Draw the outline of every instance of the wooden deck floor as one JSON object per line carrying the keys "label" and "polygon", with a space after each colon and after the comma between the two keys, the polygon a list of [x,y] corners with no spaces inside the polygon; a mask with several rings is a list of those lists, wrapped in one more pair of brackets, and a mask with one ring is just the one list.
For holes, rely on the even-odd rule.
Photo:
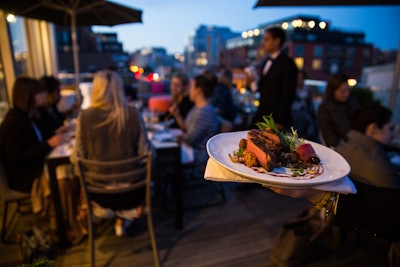
{"label": "wooden deck floor", "polygon": [[[235,190],[236,184],[226,183],[225,187],[227,195],[227,201],[222,205],[194,210],[185,211],[184,218],[184,227],[181,231],[174,230],[174,214],[157,207],[153,209],[156,235],[162,266],[178,267],[196,266],[200,267],[213,266],[225,267],[232,266],[272,266],[269,256],[275,238],[281,226],[310,204],[305,201],[292,199],[278,195],[264,188],[259,187],[250,191],[240,192]],[[96,266],[153,266],[152,252],[144,220],[140,220],[135,224],[130,237],[118,237],[114,235],[112,222],[104,224],[99,230],[101,235],[96,240]],[[365,242],[361,245],[345,247],[338,253],[332,253],[317,256],[305,266],[385,266],[385,251],[379,250]],[[72,267],[89,266],[89,257],[87,241],[83,243],[60,252],[56,259],[56,266],[67,266]],[[17,250],[17,245],[6,245],[0,244],[0,267],[17,266],[20,262]],[[196,192],[186,192],[184,198],[186,203],[191,201],[198,202],[199,196],[212,198],[210,191]],[[20,224],[24,224],[24,220],[20,220]]]}

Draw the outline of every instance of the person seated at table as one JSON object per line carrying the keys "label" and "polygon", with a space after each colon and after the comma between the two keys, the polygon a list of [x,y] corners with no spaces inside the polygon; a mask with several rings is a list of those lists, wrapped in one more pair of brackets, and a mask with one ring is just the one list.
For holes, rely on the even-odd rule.
{"label": "person seated at table", "polygon": [[[71,163],[74,164],[74,174],[78,175],[77,157],[101,161],[111,161],[120,160],[136,156],[144,155],[153,149],[147,137],[144,124],[139,112],[135,107],[129,106],[125,98],[122,79],[116,72],[109,70],[102,70],[95,74],[93,81],[93,85],[91,97],[91,103],[88,109],[82,110],[78,116],[76,128],[76,143],[71,156]],[[107,217],[117,215],[115,226],[116,235],[120,236],[124,234],[127,227],[137,218],[141,216],[145,194],[145,189],[143,188],[120,194],[110,195],[95,194],[91,193],[94,214],[101,217],[105,216]]]}
{"label": "person seated at table", "polygon": [[60,127],[64,125],[64,121],[66,118],[66,116],[58,111],[57,105],[61,98],[60,91],[60,83],[57,79],[52,76],[43,76],[40,80],[45,91],[46,95],[44,105],[38,107],[39,114],[39,118],[41,119],[43,123],[42,128],[45,132],[49,133],[53,133]]}
{"label": "person seated at table", "polygon": [[[172,104],[171,109],[175,110],[175,109],[179,110],[179,114],[184,120],[190,110],[195,104],[190,100],[189,96],[189,92],[190,82],[188,76],[182,72],[177,72],[172,76],[170,85],[172,97]],[[175,128],[179,127],[178,123],[176,121],[169,127]],[[170,117],[172,114],[169,112],[166,116],[166,118]]]}
{"label": "person seated at table", "polygon": [[233,82],[233,74],[231,70],[227,69],[222,72],[220,76],[212,97],[210,101],[216,108],[217,115],[221,117],[222,119],[227,120],[233,124],[235,120],[237,112],[237,108],[234,102],[232,94]]}
{"label": "person seated at table", "polygon": [[[43,76],[40,81],[46,93],[45,101],[44,104],[38,107],[38,118],[35,120],[44,137],[47,138],[56,133],[66,133],[70,140],[74,133],[72,118],[67,118],[70,116],[80,107],[77,104],[73,105],[70,110],[65,113],[60,112],[57,106],[61,98],[60,89],[61,84],[59,80],[52,76]],[[71,197],[72,192],[79,192],[80,188],[79,179],[73,176],[70,163],[57,166],[56,173],[62,206],[64,213],[65,220],[72,231],[70,236],[73,244],[79,243],[84,237],[82,229],[83,228],[77,220],[77,215],[78,207],[80,204],[78,199]]]}
{"label": "person seated at table", "polygon": [[318,126],[322,136],[322,141],[329,147],[334,147],[338,145],[339,141],[345,137],[350,128],[350,117],[353,112],[359,108],[359,104],[350,94],[350,88],[348,84],[348,77],[343,74],[334,74],[328,81],[324,99],[318,109],[317,118]]}
{"label": "person seated at table", "polygon": [[44,104],[45,92],[39,80],[26,77],[18,77],[15,82],[13,87],[12,96],[13,107],[7,113],[5,118],[0,127],[0,153],[1,159],[7,178],[8,185],[11,189],[27,193],[31,193],[33,213],[52,219],[49,217],[52,210],[52,203],[50,200],[50,190],[44,172],[45,159],[52,149],[65,141],[65,133],[58,133],[46,139],[38,126],[35,119],[38,113],[37,107]]}
{"label": "person seated at table", "polygon": [[395,126],[392,120],[392,111],[378,103],[365,106],[358,110],[351,119],[351,129],[347,134],[345,139],[340,141],[335,150],[344,157],[351,166],[351,176],[353,180],[380,187],[400,189],[400,180],[399,171],[391,161],[385,148],[390,144],[393,137]]}
{"label": "person seated at table", "polygon": [[295,190],[266,186],[277,193],[296,198],[305,198],[312,202],[319,208],[325,207],[330,215],[334,215],[334,224],[344,229],[354,230],[373,236],[396,242],[391,244],[393,253],[400,257],[400,248],[398,244],[400,240],[400,231],[398,226],[400,222],[400,217],[397,212],[400,207],[400,173],[391,162],[385,151],[385,145],[389,144],[393,135],[394,127],[391,110],[378,104],[372,104],[359,109],[351,120],[351,129],[347,135],[347,140],[342,140],[337,147],[337,152],[343,155],[351,167],[351,172],[349,176],[357,188],[357,193],[347,195],[321,191],[313,189],[303,189]]}
{"label": "person seated at table", "polygon": [[293,122],[293,127],[297,132],[299,136],[308,140],[320,143],[319,142],[318,131],[318,127],[316,121],[316,116],[314,106],[313,93],[310,87],[304,83],[308,76],[304,70],[299,70],[297,78],[296,96],[291,109],[292,116]]}
{"label": "person seated at table", "polygon": [[12,96],[13,106],[7,113],[5,118],[0,127],[0,136],[1,158],[5,167],[6,172],[8,179],[8,184],[11,189],[23,192],[30,192],[34,180],[42,175],[45,158],[50,151],[65,140],[65,135],[62,133],[56,134],[45,140],[43,135],[35,121],[38,115],[38,106],[43,105],[45,97],[44,89],[38,80],[26,77],[18,77],[14,83]]}
{"label": "person seated at table", "polygon": [[185,120],[182,118],[177,109],[171,108],[170,111],[183,131],[184,133],[180,140],[181,141],[192,148],[194,152],[194,163],[200,166],[205,165],[208,159],[208,155],[206,149],[206,143],[209,138],[218,133],[219,127],[219,122],[215,111],[215,107],[210,103],[209,99],[213,94],[214,88],[213,83],[209,78],[204,75],[197,75],[194,79],[189,91],[190,100],[194,102],[194,106],[188,114]]}

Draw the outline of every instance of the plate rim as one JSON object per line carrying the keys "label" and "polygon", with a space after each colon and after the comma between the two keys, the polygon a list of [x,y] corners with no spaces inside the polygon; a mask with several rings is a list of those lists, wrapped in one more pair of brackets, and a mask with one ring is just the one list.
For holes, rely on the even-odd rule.
{"label": "plate rim", "polygon": [[[213,136],[207,141],[206,146],[207,152],[210,158],[211,158],[220,166],[238,175],[245,177],[245,178],[258,183],[288,188],[307,188],[327,184],[341,179],[345,177],[350,173],[351,169],[350,165],[344,157],[334,150],[321,144],[308,140],[304,139],[306,143],[319,146],[323,149],[329,149],[329,152],[334,154],[337,157],[344,163],[343,169],[345,170],[345,174],[342,174],[328,180],[322,180],[312,181],[313,179],[302,180],[298,180],[289,178],[283,178],[282,181],[277,180],[275,176],[273,180],[265,180],[265,178],[261,178],[254,176],[252,176],[225,165],[217,159],[215,157],[210,148],[212,142],[216,139],[222,136],[233,135],[247,135],[248,129],[243,131],[239,131],[222,133],[217,134]],[[267,174],[265,175],[272,177]]]}

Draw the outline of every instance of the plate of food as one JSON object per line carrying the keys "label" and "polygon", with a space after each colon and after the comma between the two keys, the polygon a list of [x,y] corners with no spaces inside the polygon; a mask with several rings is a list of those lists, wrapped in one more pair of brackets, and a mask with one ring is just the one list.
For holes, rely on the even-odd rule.
{"label": "plate of food", "polygon": [[328,183],[341,179],[350,173],[350,167],[346,160],[339,154],[335,151],[327,147],[317,143],[303,139],[298,137],[296,131],[292,129],[292,133],[281,132],[276,128],[272,117],[264,117],[266,124],[263,122],[258,124],[259,129],[252,129],[248,131],[230,132],[218,134],[209,139],[206,146],[209,156],[213,159],[221,166],[236,174],[258,183],[267,184],[274,186],[287,187],[311,187]]}

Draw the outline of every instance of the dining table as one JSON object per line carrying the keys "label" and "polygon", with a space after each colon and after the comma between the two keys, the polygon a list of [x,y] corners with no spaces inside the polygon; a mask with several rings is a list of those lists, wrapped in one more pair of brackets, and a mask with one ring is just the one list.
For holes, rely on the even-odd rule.
{"label": "dining table", "polygon": [[[176,141],[176,137],[182,133],[182,131],[178,129],[169,129],[159,124],[153,124],[150,126],[146,124],[147,134],[149,139],[156,152],[155,162],[155,166],[170,166],[173,171],[171,179],[173,187],[173,192],[175,199],[175,229],[179,230],[183,229],[182,179],[181,156],[182,152],[180,143]],[[62,165],[70,164],[70,157],[76,139],[70,139],[69,141],[54,148],[46,158],[46,167],[52,199],[54,203],[57,228],[58,245],[63,246],[68,246],[66,226],[63,215],[63,208],[61,203],[60,192],[57,180],[57,168]]]}

